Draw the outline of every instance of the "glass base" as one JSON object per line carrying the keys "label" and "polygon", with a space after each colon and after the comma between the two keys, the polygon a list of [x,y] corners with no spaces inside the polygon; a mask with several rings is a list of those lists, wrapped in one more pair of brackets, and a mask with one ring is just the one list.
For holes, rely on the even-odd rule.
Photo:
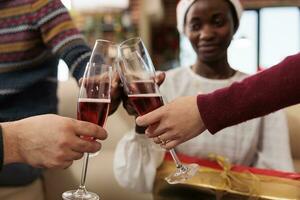
{"label": "glass base", "polygon": [[98,200],[100,199],[98,195],[92,192],[87,192],[86,190],[82,190],[78,189],[79,190],[73,190],[64,192],[62,195],[63,200]]}
{"label": "glass base", "polygon": [[193,163],[192,164],[184,165],[180,166],[182,167],[177,168],[175,172],[171,174],[164,179],[170,184],[176,184],[184,182],[189,179],[193,177],[197,172],[199,168],[199,166],[197,164]]}

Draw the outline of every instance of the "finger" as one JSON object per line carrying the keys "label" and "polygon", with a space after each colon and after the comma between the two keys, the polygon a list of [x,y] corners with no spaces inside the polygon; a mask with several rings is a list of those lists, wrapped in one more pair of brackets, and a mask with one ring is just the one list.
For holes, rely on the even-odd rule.
{"label": "finger", "polygon": [[165,79],[165,74],[166,73],[163,72],[159,73],[157,76],[156,74],[155,81],[159,87],[164,81]]}
{"label": "finger", "polygon": [[73,161],[63,161],[54,165],[50,164],[51,165],[46,165],[48,164],[41,166],[44,168],[59,169],[67,169],[71,164],[72,166]]}
{"label": "finger", "polygon": [[118,97],[120,96],[122,88],[121,87],[120,83],[120,79],[118,75],[114,75],[111,82],[111,93],[114,94],[118,95]]}
{"label": "finger", "polygon": [[161,141],[158,137],[154,137],[153,140],[153,142],[157,144],[161,144]]}
{"label": "finger", "polygon": [[163,145],[169,142],[170,141],[175,140],[177,139],[175,135],[174,136],[171,132],[167,132],[161,135],[159,135],[153,138],[153,142],[157,144],[163,144]]}
{"label": "finger", "polygon": [[106,130],[101,127],[94,124],[88,122],[80,121],[76,120],[75,127],[76,134],[82,136],[87,136],[92,137],[96,139],[103,140],[107,138],[107,134]]}
{"label": "finger", "polygon": [[123,106],[129,115],[133,115],[136,116],[138,115],[132,105],[129,101],[128,97],[126,96],[128,95],[124,95],[122,98],[123,104]]}
{"label": "finger", "polygon": [[161,138],[166,141],[169,140],[173,140],[178,138],[178,133],[176,132],[174,132],[174,130],[167,127],[165,127],[163,123],[158,124],[158,123],[150,125],[146,130],[145,133],[147,137],[152,138],[160,136],[160,138]]}
{"label": "finger", "polygon": [[79,138],[78,139],[74,145],[71,149],[76,152],[81,153],[87,152],[90,153],[94,153],[100,150],[101,148],[101,144],[99,142],[95,141],[89,141]]}
{"label": "finger", "polygon": [[109,115],[113,114],[118,108],[121,102],[121,93],[123,93],[119,90],[122,90],[118,87],[116,87],[112,86],[111,93],[111,103],[110,108]]}
{"label": "finger", "polygon": [[172,150],[170,149],[174,148],[179,144],[181,143],[177,140],[172,140],[165,143],[166,144],[161,144],[161,147],[167,150]]}
{"label": "finger", "polygon": [[75,151],[71,149],[70,148],[67,154],[65,154],[65,156],[60,160],[65,161],[69,161],[67,162],[80,159],[83,155],[83,153],[81,152]]}
{"label": "finger", "polygon": [[112,79],[111,90],[111,104],[110,108],[109,115],[113,114],[118,108],[122,100],[123,90],[122,86],[121,88],[120,79],[116,72],[116,76],[115,74]]}
{"label": "finger", "polygon": [[124,102],[126,103],[123,103],[123,105],[129,115],[137,115],[137,114],[134,109],[132,105],[128,102]]}
{"label": "finger", "polygon": [[81,153],[74,151],[73,152],[72,160],[78,160],[82,158],[84,154],[85,153]]}
{"label": "finger", "polygon": [[137,116],[136,123],[140,126],[148,126],[152,124],[157,123],[159,121],[160,121],[162,115],[164,110],[164,106],[162,106],[155,110],[142,116],[138,117]]}
{"label": "finger", "polygon": [[160,124],[156,123],[154,124],[153,124],[149,126],[148,127],[145,132],[146,136],[150,138],[153,138],[161,135],[168,131],[166,128],[162,128],[161,129]]}
{"label": "finger", "polygon": [[68,161],[64,162],[61,166],[57,167],[60,169],[66,169],[72,165],[73,161]]}
{"label": "finger", "polygon": [[121,99],[121,92],[119,87],[115,85],[114,87],[112,84],[111,89],[111,98],[116,99]]}
{"label": "finger", "polygon": [[115,88],[121,87],[120,86],[120,78],[118,74],[116,73],[115,72],[112,78],[112,87]]}

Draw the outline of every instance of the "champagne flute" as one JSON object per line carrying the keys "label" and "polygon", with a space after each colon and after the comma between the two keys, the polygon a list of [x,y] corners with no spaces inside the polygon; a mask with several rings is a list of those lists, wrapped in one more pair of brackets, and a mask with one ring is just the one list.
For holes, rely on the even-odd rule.
{"label": "champagne flute", "polygon": [[[117,50],[117,46],[111,42],[103,40],[97,40],[94,47],[89,63],[87,64],[83,78],[80,81],[80,85],[81,84],[79,93],[77,109],[77,117],[79,120],[91,122],[103,127],[105,124],[109,111],[111,99],[110,95],[112,74],[112,67],[114,63]],[[88,163],[89,157],[89,153],[85,153],[84,156],[83,165],[80,184],[78,190],[72,190],[64,192],[62,196],[64,200],[99,200],[99,196],[97,194],[87,191],[85,185]],[[87,137],[82,138],[88,140],[92,140],[95,138]]]}
{"label": "champagne flute", "polygon": [[[164,103],[162,96],[159,91],[158,86],[155,81],[155,70],[153,64],[145,46],[140,38],[132,38],[122,42],[119,46],[120,60],[118,69],[120,76],[121,80],[123,84],[129,100],[133,107],[139,115],[143,115],[163,105]],[[170,149],[170,153],[176,165],[176,171],[165,178],[166,181],[171,184],[174,184],[182,182],[194,176],[198,169],[198,165],[193,163],[193,164],[186,165],[182,164],[177,155],[174,149]]]}

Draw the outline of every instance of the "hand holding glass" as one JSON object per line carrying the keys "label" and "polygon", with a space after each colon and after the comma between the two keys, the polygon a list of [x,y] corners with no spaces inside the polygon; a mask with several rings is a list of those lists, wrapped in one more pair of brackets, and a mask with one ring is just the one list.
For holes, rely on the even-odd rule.
{"label": "hand holding glass", "polygon": [[[122,82],[129,99],[129,101],[139,115],[143,115],[156,109],[164,104],[162,96],[159,91],[157,84],[155,82],[155,70],[150,57],[141,39],[139,38],[133,38],[128,40],[127,40],[120,44],[119,49],[121,60],[120,60],[118,69],[120,76]],[[177,170],[164,179],[169,183],[173,184],[182,182],[194,176],[198,169],[198,165],[196,164],[183,165],[178,158],[176,154],[174,148],[169,151],[173,158],[176,165]]]}
{"label": "hand holding glass", "polygon": [[[90,61],[87,65],[83,78],[80,81],[81,86],[80,87],[78,102],[77,113],[77,117],[79,120],[91,122],[103,127],[105,124],[108,115],[111,99],[110,95],[111,85],[112,71],[112,67],[114,63],[117,50],[115,45],[109,41],[101,40],[97,40],[94,47]],[[78,189],[64,192],[62,196],[64,200],[99,200],[99,196],[97,194],[87,191],[85,187],[85,183],[88,163],[89,154],[85,152],[80,185]],[[85,137],[84,139],[93,140],[93,138],[89,138]]]}

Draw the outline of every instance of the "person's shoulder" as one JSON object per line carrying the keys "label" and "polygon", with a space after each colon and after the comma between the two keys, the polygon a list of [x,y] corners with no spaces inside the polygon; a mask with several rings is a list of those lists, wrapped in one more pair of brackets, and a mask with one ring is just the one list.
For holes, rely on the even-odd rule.
{"label": "person's shoulder", "polygon": [[187,73],[188,69],[189,71],[188,67],[179,66],[179,67],[174,68],[167,71],[166,70],[166,75],[169,76],[182,76],[182,74]]}
{"label": "person's shoulder", "polygon": [[161,85],[164,87],[173,87],[175,83],[178,83],[184,81],[187,77],[187,73],[186,75],[188,68],[186,67],[178,67],[165,71],[166,77],[164,83]]}
{"label": "person's shoulder", "polygon": [[237,81],[244,80],[242,79],[246,78],[250,76],[250,74],[246,74],[246,73],[240,71],[236,71],[236,72],[233,78]]}

